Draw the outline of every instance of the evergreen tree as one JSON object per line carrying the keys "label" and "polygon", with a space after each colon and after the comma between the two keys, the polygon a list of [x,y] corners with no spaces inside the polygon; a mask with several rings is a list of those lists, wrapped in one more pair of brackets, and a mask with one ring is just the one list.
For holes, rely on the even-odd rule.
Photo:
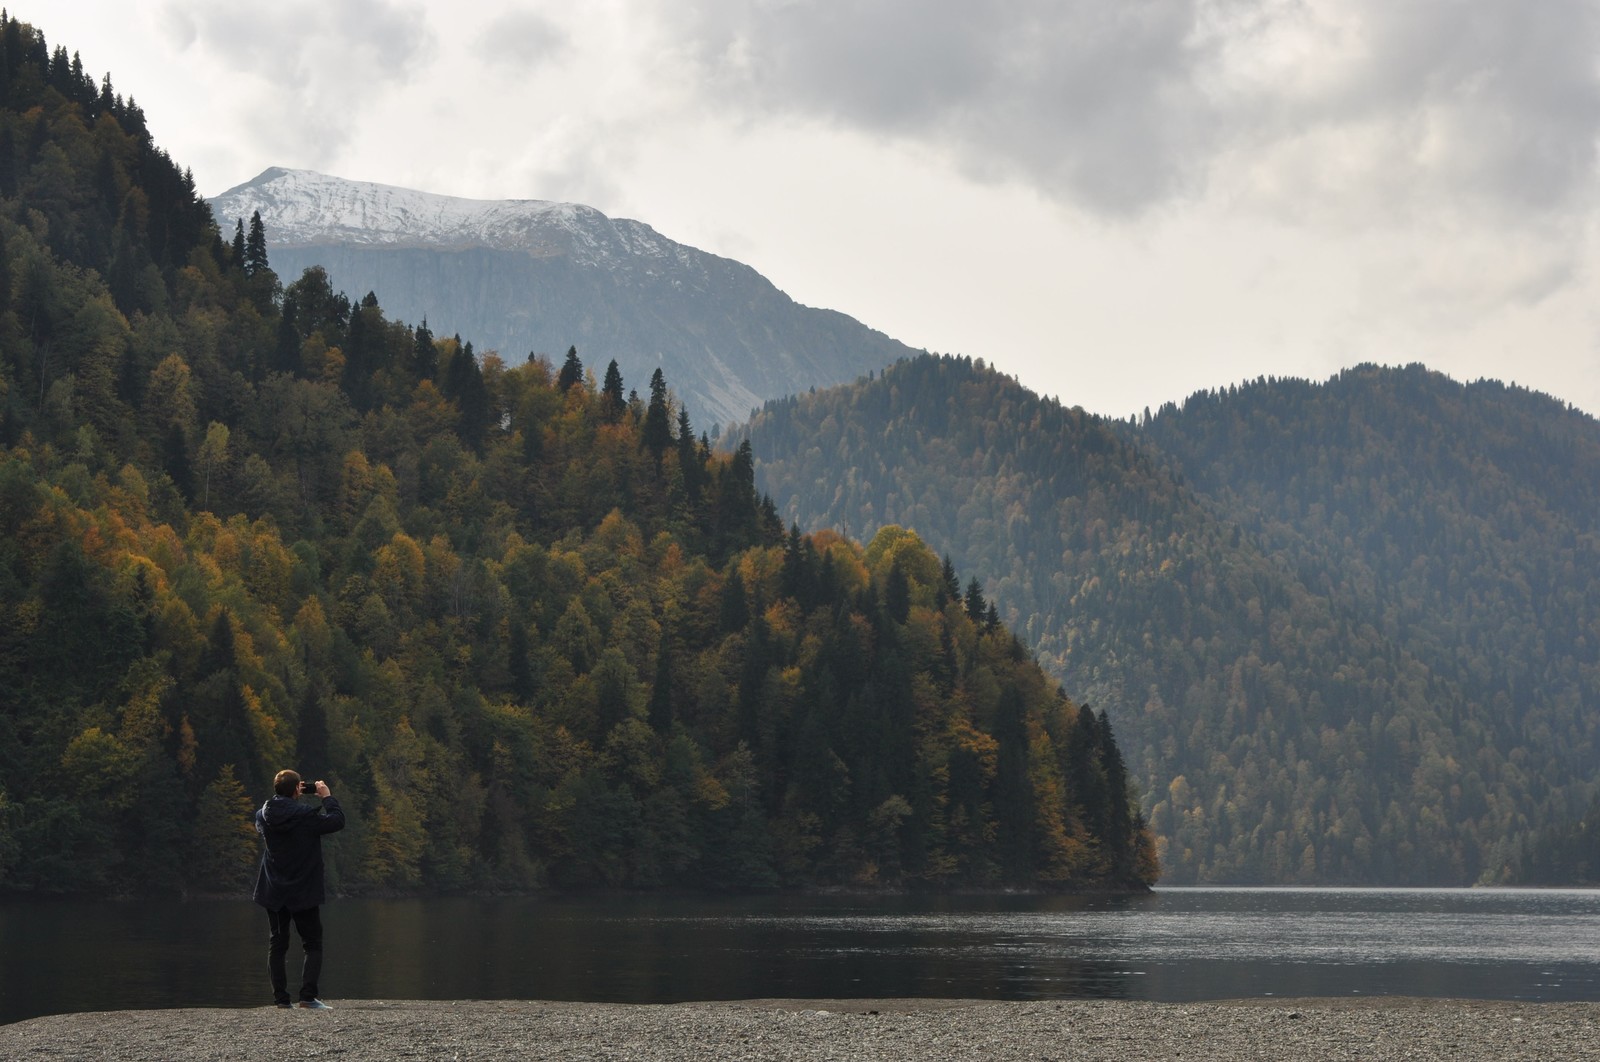
{"label": "evergreen tree", "polygon": [[232,764],[223,766],[204,790],[196,807],[191,856],[184,875],[191,886],[203,891],[238,896],[250,888],[251,872],[259,860],[260,842],[252,822],[253,803],[243,784],[236,776]]}
{"label": "evergreen tree", "polygon": [[729,633],[741,630],[749,623],[750,617],[743,580],[737,566],[733,566],[725,579],[720,599],[719,629]]}
{"label": "evergreen tree", "polygon": [[702,493],[705,480],[704,463],[699,454],[686,407],[680,406],[678,414],[678,428],[676,437],[679,468],[683,478],[685,492],[692,504],[698,502]]}
{"label": "evergreen tree", "polygon": [[607,366],[601,393],[603,415],[606,420],[613,423],[619,420],[626,407],[626,401],[623,391],[624,383],[617,363],[614,358]]}
{"label": "evergreen tree", "polygon": [[491,417],[488,393],[480,365],[473,350],[472,343],[459,346],[447,365],[443,391],[446,397],[456,401],[460,414],[458,433],[463,441],[476,452],[482,453]]}
{"label": "evergreen tree", "polygon": [[940,581],[937,594],[937,606],[941,611],[947,602],[953,600],[961,601],[961,585],[954,564],[947,553],[942,560]]}
{"label": "evergreen tree", "polygon": [[269,269],[268,253],[264,227],[259,211],[254,211],[251,216],[248,233],[243,245],[243,264],[246,275],[253,278]]}
{"label": "evergreen tree", "polygon": [[[1030,880],[1034,872],[1034,835],[1037,813],[1034,789],[1029,773],[1028,731],[1024,703],[1015,687],[1008,687],[1002,694],[996,713],[994,735],[997,745],[997,765],[994,787],[994,801],[1001,866],[1008,881],[1019,884]],[[1113,844],[1126,843],[1124,837]]]}
{"label": "evergreen tree", "polygon": [[321,777],[330,773],[327,768],[331,763],[326,709],[318,693],[315,682],[307,682],[300,699],[295,744],[297,762],[302,766],[301,773],[309,777]]}
{"label": "evergreen tree", "polygon": [[252,216],[245,243],[244,266],[248,289],[258,311],[264,315],[270,314],[280,293],[278,278],[269,266],[265,232],[258,210]]}
{"label": "evergreen tree", "polygon": [[964,605],[967,616],[975,623],[983,623],[988,607],[984,598],[981,585],[974,576],[969,580],[966,591]]}
{"label": "evergreen tree", "polygon": [[232,617],[227,609],[220,609],[213,625],[208,649],[201,663],[202,679],[197,683],[193,719],[197,749],[195,772],[198,778],[217,778],[229,764],[247,791],[258,792],[264,788],[258,745],[250,707],[239,674]]}
{"label": "evergreen tree", "polygon": [[376,395],[373,376],[380,363],[382,338],[377,326],[381,319],[374,294],[369,292],[360,305],[352,309],[343,345],[344,360],[341,375],[341,387],[357,412],[364,412],[373,407]]}
{"label": "evergreen tree", "polygon": [[663,455],[672,442],[671,429],[671,416],[668,403],[666,382],[659,366],[652,374],[650,384],[650,396],[641,435],[642,444],[653,454],[659,470]]}
{"label": "evergreen tree", "polygon": [[1134,823],[1128,795],[1128,779],[1124,762],[1115,741],[1111,721],[1103,710],[1099,716],[1096,729],[1097,747],[1096,753],[1105,781],[1107,812],[1102,836],[1108,851],[1118,854],[1121,865],[1117,869],[1124,873],[1131,869]]}
{"label": "evergreen tree", "polygon": [[583,365],[578,356],[575,346],[571,346],[567,354],[565,360],[557,375],[556,384],[558,391],[564,394],[583,380]]}
{"label": "evergreen tree", "polygon": [[425,320],[415,329],[413,362],[415,375],[419,381],[436,379],[438,368],[438,354],[433,335]]}

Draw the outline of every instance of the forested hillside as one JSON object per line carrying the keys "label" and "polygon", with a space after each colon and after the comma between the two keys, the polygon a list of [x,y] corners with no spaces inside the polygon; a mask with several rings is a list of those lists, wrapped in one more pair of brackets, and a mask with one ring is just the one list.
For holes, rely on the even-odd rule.
{"label": "forested hillside", "polygon": [[[1593,528],[1577,521],[1596,434],[1593,421],[1544,401],[1550,424],[1519,414],[1481,425],[1411,422],[1401,373],[1385,406],[1367,411],[1370,421],[1414,434],[1389,452],[1411,463],[1406,487],[1398,469],[1337,485],[1395,519],[1424,522],[1434,534],[1428,579],[1461,583],[1461,537],[1491,543],[1481,497],[1511,481],[1529,493],[1564,477],[1572,484],[1559,501],[1506,500],[1497,518],[1527,524],[1519,549],[1540,551],[1518,568],[1502,545],[1485,545],[1475,589],[1463,590],[1457,606],[1473,613],[1444,668],[1434,644],[1463,617],[1443,612],[1438,593],[1406,611],[1396,604],[1412,589],[1372,586],[1422,567],[1413,552],[1377,573],[1350,568],[1327,551],[1299,556],[1275,540],[1261,521],[1196,488],[1175,409],[1144,429],[1062,407],[965,358],[915,358],[854,386],[769,404],[749,427],[761,483],[787,518],[868,535],[881,524],[904,524],[978,578],[1048,669],[1111,714],[1161,842],[1168,881],[1457,884],[1509,876],[1531,828],[1581,812],[1593,785],[1593,700],[1594,616],[1545,636],[1539,619],[1558,608],[1575,621],[1594,600]],[[1244,438],[1248,417],[1209,426],[1207,460],[1292,464],[1297,445],[1340,468],[1366,458],[1341,450],[1330,421],[1287,410],[1255,414],[1283,436]],[[1481,472],[1492,453],[1551,468],[1464,492],[1421,460],[1431,447],[1455,447],[1454,461]],[[1327,485],[1307,488],[1301,504],[1350,540],[1372,537],[1313,496]],[[1426,482],[1434,495],[1463,499],[1455,511],[1413,511]],[[1493,608],[1494,600],[1538,601],[1515,611]],[[1226,405],[1226,396],[1198,396],[1190,406]],[[1530,572],[1541,592],[1514,596]],[[1304,485],[1309,473],[1288,468],[1281,477]],[[1360,580],[1366,596],[1341,583]]]}
{"label": "forested hillside", "polygon": [[283,287],[259,223],[219,233],[188,177],[151,143],[139,110],[26,25],[4,18],[0,33],[0,890],[134,894],[242,889],[258,851],[248,817],[277,766],[328,779],[352,819],[330,848],[337,887],[348,890],[804,885],[1141,887],[1159,872],[1106,716],[1072,702],[940,558],[910,532],[886,527],[865,548],[830,532],[800,535],[755,490],[752,452],[714,455],[656,372],[644,398],[629,394],[614,362],[598,382],[573,351],[560,367],[536,358],[516,364],[387,318],[372,295],[352,303],[314,269]]}
{"label": "forested hillside", "polygon": [[[1364,365],[1320,385],[1292,380],[1262,380],[1164,408],[1143,429],[1194,488],[1303,584],[1355,614],[1462,694],[1440,708],[1463,750],[1494,749],[1536,802],[1524,811],[1535,826],[1571,820],[1600,776],[1600,423],[1544,395],[1489,381],[1463,385],[1417,366],[1391,371]],[[1459,761],[1454,784],[1477,793],[1490,779],[1480,756]]]}

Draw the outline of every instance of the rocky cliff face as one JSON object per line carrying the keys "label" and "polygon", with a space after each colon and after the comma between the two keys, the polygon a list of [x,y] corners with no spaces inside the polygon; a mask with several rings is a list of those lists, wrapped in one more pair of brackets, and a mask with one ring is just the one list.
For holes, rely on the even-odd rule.
{"label": "rocky cliff face", "polygon": [[650,373],[659,365],[698,428],[744,420],[762,401],[852,379],[917,352],[843,314],[798,305],[750,267],[676,243],[639,222],[609,218],[590,207],[539,201],[476,201],[274,168],[210,201],[226,236],[236,220],[261,212],[273,267],[287,283],[313,264],[326,268],[335,286],[356,298],[373,290],[390,317],[416,322],[425,318],[436,334],[458,333],[481,351],[496,350],[511,361],[539,352],[558,362],[572,344],[596,374],[615,357],[628,387],[644,392]]}

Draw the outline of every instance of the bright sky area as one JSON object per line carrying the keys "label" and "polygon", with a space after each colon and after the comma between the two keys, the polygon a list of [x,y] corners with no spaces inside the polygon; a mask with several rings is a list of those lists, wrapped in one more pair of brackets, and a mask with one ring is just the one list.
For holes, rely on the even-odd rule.
{"label": "bright sky area", "polygon": [[154,136],[211,196],[276,165],[466,197],[570,200],[646,222],[670,238],[750,264],[801,303],[837,309],[916,347],[983,358],[1063,403],[1118,417],[1260,375],[1323,378],[1357,362],[1424,363],[1463,382],[1485,376],[1522,384],[1600,414],[1600,291],[1596,149],[1600,120],[1600,6],[1592,0],[956,0],[700,0],[686,5],[637,0],[270,0],[72,0],[13,10],[145,108]]}

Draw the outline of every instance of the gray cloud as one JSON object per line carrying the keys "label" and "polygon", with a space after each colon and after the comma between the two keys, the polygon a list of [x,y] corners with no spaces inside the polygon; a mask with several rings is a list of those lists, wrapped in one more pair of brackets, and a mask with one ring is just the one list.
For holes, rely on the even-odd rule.
{"label": "gray cloud", "polygon": [[1535,4],[1511,2],[1448,3],[1432,0],[1413,4],[1371,4],[1365,14],[1376,30],[1371,79],[1376,97],[1372,104],[1426,120],[1416,137],[1420,148],[1433,139],[1434,151],[1453,178],[1466,187],[1520,206],[1539,208],[1561,203],[1590,183],[1594,171],[1596,135],[1600,130],[1600,84],[1595,57],[1600,50],[1600,22],[1595,5],[1585,0],[1543,0]]}
{"label": "gray cloud", "polygon": [[[240,75],[249,75],[276,98],[274,106],[255,101],[248,109],[255,115],[270,115],[271,128],[263,130],[278,151],[290,145],[303,149],[296,154],[310,162],[327,160],[350,140],[350,127],[381,85],[405,82],[430,64],[433,38],[421,4],[383,0],[344,0],[330,4],[314,0],[280,0],[268,3],[237,3],[230,0],[176,0],[164,12],[170,33],[218,56]],[[245,92],[244,78],[229,91]]]}
{"label": "gray cloud", "polygon": [[478,50],[492,63],[512,68],[528,68],[559,58],[568,50],[570,43],[567,33],[549,19],[533,11],[513,10],[496,17],[486,28],[477,41]]}
{"label": "gray cloud", "polygon": [[951,150],[964,168],[993,179],[1020,176],[1056,194],[1067,194],[1114,213],[1134,210],[1180,187],[1213,120],[1202,97],[1191,91],[1204,50],[1192,43],[1195,15],[1192,0],[1008,0],[982,5],[956,0],[866,0],[850,5],[804,2],[773,4],[715,0],[702,8],[701,43],[715,84],[724,96],[776,110],[820,116],[892,136],[931,141]]}
{"label": "gray cloud", "polygon": [[[1207,184],[1217,167],[1240,161],[1271,168],[1298,147],[1325,154],[1293,163],[1314,170],[1318,195],[1382,196],[1407,188],[1419,197],[1548,210],[1588,192],[1600,125],[1600,23],[1593,0],[1357,0],[1317,5],[1291,0],[865,0],[849,5],[801,0],[707,0],[685,26],[718,100],[751,113],[800,115],[933,146],[970,172],[991,179],[1023,179],[1049,196],[1115,215],[1132,215]],[[1369,145],[1370,157],[1345,159],[1353,133]]]}

